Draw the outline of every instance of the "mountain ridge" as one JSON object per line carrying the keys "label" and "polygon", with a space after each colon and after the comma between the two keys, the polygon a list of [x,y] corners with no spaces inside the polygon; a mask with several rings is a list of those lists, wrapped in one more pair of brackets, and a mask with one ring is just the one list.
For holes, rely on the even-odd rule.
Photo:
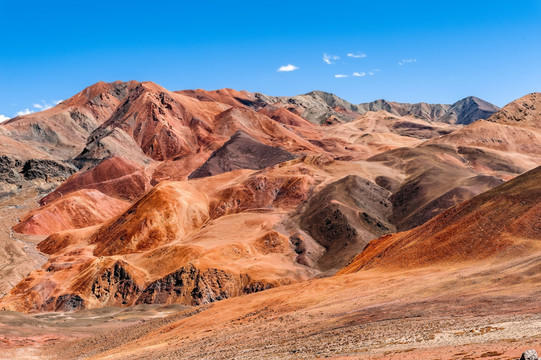
{"label": "mountain ridge", "polygon": [[[231,89],[170,91],[153,82],[96,83],[51,110],[11,122],[0,130],[17,131],[16,123],[31,125],[38,122],[43,129],[60,123],[54,114],[80,109],[100,115],[94,126],[78,134],[69,158],[53,152],[55,160],[78,164],[78,169],[61,167],[51,160],[26,164],[8,157],[2,164],[4,183],[17,193],[18,176],[26,179],[23,186],[50,186],[48,195],[35,200],[42,205],[20,216],[21,224],[8,224],[20,233],[49,235],[39,248],[50,252],[49,264],[33,273],[2,300],[5,306],[23,311],[75,309],[162,301],[201,304],[333,273],[365,247],[371,238],[421,225],[446,209],[496,186],[539,164],[541,149],[523,140],[541,136],[528,122],[503,123],[480,120],[468,125],[429,121],[412,114],[401,116],[382,110],[359,113],[359,107],[332,94],[319,91],[293,97],[275,97]],[[30,146],[43,141],[43,148],[55,145],[50,138],[21,126],[21,135],[13,138]],[[456,113],[488,108],[482,100],[472,97],[455,104]],[[411,111],[440,116],[440,109],[421,103]],[[170,288],[168,284],[186,280],[191,289]],[[511,105],[505,110],[509,119],[521,112]],[[528,97],[524,104],[533,120],[536,115]],[[164,287],[183,296],[170,296],[159,289]],[[22,176],[8,166],[19,163]],[[65,284],[61,279],[85,271]],[[116,294],[117,298],[105,296],[104,289]],[[158,269],[150,259],[161,260]],[[54,221],[65,216],[73,221]],[[390,105],[382,100],[378,106]]]}

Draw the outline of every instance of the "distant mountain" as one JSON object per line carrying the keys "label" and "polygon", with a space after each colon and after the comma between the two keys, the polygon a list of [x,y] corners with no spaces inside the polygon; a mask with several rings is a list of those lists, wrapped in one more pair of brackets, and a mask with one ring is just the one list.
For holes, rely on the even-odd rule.
{"label": "distant mountain", "polygon": [[448,112],[441,118],[437,120],[446,123],[451,123],[467,125],[479,119],[488,119],[493,114],[499,110],[499,107],[485,101],[476,97],[470,96],[458,101],[452,105]]}
{"label": "distant mountain", "polygon": [[413,115],[429,121],[435,121],[449,111],[450,105],[419,103],[414,104],[393,102],[382,99],[367,103],[359,104],[359,113],[365,113],[371,111],[378,111],[383,110],[397,116]]}
{"label": "distant mountain", "polygon": [[357,106],[346,101],[333,94],[321,91],[313,91],[306,94],[289,97],[273,97],[258,93],[254,93],[261,103],[273,105],[277,107],[285,108],[295,114],[315,124],[324,124],[328,125],[341,122],[349,122],[357,118],[360,113]]}
{"label": "distant mountain", "polygon": [[451,104],[405,103],[394,102],[381,99],[366,103],[355,105],[331,93],[316,90],[305,94],[291,97],[273,97],[258,93],[253,94],[257,100],[252,103],[255,107],[270,106],[284,108],[297,115],[313,123],[329,125],[341,122],[350,122],[357,118],[359,114],[364,114],[370,111],[386,111],[395,116],[412,116],[432,122],[438,122],[467,125],[479,119],[487,119],[500,109],[496,106],[476,97],[470,96]]}
{"label": "distant mountain", "polygon": [[466,125],[480,119],[487,119],[499,110],[498,107],[483,100],[476,97],[470,96],[458,101],[453,104],[429,104],[424,102],[411,104],[409,103],[401,103],[384,100],[382,99],[367,103],[359,104],[358,108],[360,113],[365,113],[369,111],[377,111],[384,110],[397,116],[402,116],[411,115],[429,121],[435,121],[453,124],[459,124]]}

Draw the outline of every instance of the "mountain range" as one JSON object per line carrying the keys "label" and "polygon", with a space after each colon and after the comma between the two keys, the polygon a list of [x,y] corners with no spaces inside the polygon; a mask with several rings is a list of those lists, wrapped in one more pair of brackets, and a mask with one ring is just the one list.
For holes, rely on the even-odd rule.
{"label": "mountain range", "polygon": [[[228,358],[264,341],[264,333],[282,330],[271,347],[258,346],[253,356],[282,358],[299,353],[306,357],[355,354],[355,346],[339,340],[350,335],[370,345],[367,356],[376,354],[377,341],[368,334],[385,320],[402,319],[408,335],[419,331],[410,320],[418,313],[425,321],[442,321],[448,308],[462,320],[478,314],[484,303],[496,315],[537,312],[540,226],[541,96],[533,92],[501,108],[471,96],[450,105],[380,101],[355,105],[321,90],[291,97],[276,97],[230,89],[170,91],[152,82],[98,82],[50,109],[0,123],[0,193],[2,273],[0,309],[20,313],[22,324],[43,321],[44,333],[27,333],[28,343],[38,346],[49,336],[57,337],[49,351],[73,359],[91,351],[96,357],[129,358],[144,350],[151,357],[209,357],[213,350]],[[120,333],[117,345],[107,347],[103,331],[82,330],[69,336],[53,319],[36,317],[45,312],[104,314],[111,307],[142,310],[138,321],[154,315],[152,306],[184,306],[189,310],[172,315],[170,324],[152,320],[133,332],[119,323],[106,329]],[[297,350],[287,338],[312,336]],[[391,334],[389,338],[411,345],[416,337],[401,339]],[[19,336],[3,336],[4,343],[16,344]],[[430,343],[438,332],[430,330],[423,341]],[[327,338],[333,347],[320,348],[321,338]],[[90,344],[80,337],[97,336]],[[476,327],[488,320],[475,319]]]}

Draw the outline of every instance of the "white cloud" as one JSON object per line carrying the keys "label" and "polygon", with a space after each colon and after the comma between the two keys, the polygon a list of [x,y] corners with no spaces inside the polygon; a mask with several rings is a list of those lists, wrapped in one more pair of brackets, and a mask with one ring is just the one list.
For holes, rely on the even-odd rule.
{"label": "white cloud", "polygon": [[[51,108],[61,103],[64,100],[55,100],[51,102],[48,102],[44,100],[41,100],[41,103],[33,103],[31,108],[24,108],[24,109],[17,112],[16,115],[19,116],[31,114],[37,111],[43,111]],[[286,71],[292,71],[290,70],[283,70]],[[293,65],[289,65],[287,66],[291,66]],[[14,105],[16,104],[11,104]]]}
{"label": "white cloud", "polygon": [[300,68],[296,66],[291,64],[287,64],[289,65],[280,66],[277,71],[280,72],[288,72],[293,71],[298,69]]}
{"label": "white cloud", "polygon": [[347,78],[348,76],[349,75],[341,74],[337,74],[333,76],[336,78]]}
{"label": "white cloud", "polygon": [[408,63],[415,63],[418,61],[415,59],[404,59],[397,64],[401,66]]}
{"label": "white cloud", "polygon": [[367,55],[363,53],[348,53],[347,56],[353,58],[365,58]]}
{"label": "white cloud", "polygon": [[35,103],[34,102],[33,107],[41,111],[49,109],[63,101],[64,100],[56,100],[51,103],[47,103],[45,100],[41,100],[41,103]]}
{"label": "white cloud", "polygon": [[22,110],[17,112],[16,115],[18,116],[27,115],[32,113],[35,112],[27,108],[26,108]]}
{"label": "white cloud", "polygon": [[340,57],[336,55],[331,55],[324,53],[322,60],[329,65],[334,63],[335,61],[340,59]]}
{"label": "white cloud", "polygon": [[382,71],[379,69],[374,69],[370,71],[369,70],[368,75],[373,76],[375,75],[375,73]]}
{"label": "white cloud", "polygon": [[366,73],[364,72],[354,72],[352,75],[352,76],[357,77],[362,77],[366,75]]}
{"label": "white cloud", "polygon": [[2,114],[0,114],[0,123],[1,123],[10,119],[10,118]]}

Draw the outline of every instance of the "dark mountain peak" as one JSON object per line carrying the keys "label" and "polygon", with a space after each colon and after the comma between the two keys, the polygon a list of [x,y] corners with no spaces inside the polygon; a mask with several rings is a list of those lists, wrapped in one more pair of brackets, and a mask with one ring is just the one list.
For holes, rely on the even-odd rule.
{"label": "dark mountain peak", "polygon": [[498,107],[479,98],[474,96],[469,96],[456,102],[452,105],[448,112],[442,119],[442,121],[452,123],[467,125],[479,119],[487,119],[500,109]]}
{"label": "dark mountain peak", "polygon": [[332,93],[327,92],[318,90],[314,90],[304,95],[309,96],[314,98],[318,98],[324,101],[328,106],[332,108],[337,108],[335,107],[341,108],[345,110],[357,111],[357,107],[351,103],[343,99]]}

